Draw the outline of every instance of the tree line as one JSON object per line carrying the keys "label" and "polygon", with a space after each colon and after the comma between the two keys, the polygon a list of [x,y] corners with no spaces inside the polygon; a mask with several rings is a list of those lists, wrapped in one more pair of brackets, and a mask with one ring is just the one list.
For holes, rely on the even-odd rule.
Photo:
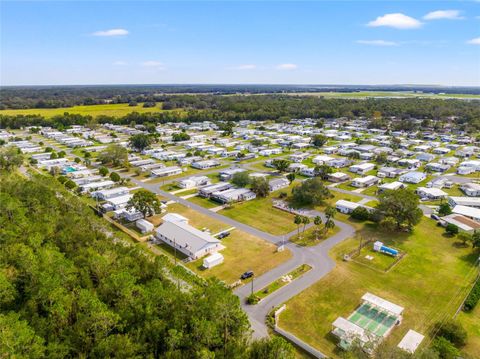
{"label": "tree line", "polygon": [[0,346],[3,356],[22,358],[63,358],[67,357],[118,358],[293,358],[292,347],[280,338],[249,342],[250,327],[246,314],[241,310],[238,299],[222,284],[215,280],[204,282],[184,274],[181,287],[171,278],[179,272],[164,256],[151,256],[127,240],[115,236],[110,228],[77,198],[66,191],[54,180],[36,174],[29,179],[16,174],[3,174],[0,178],[0,199],[2,206],[0,213],[0,326]]}

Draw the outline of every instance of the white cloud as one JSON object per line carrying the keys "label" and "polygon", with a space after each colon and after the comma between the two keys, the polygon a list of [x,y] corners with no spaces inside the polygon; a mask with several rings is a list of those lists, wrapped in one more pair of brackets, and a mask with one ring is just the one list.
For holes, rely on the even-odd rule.
{"label": "white cloud", "polygon": [[460,16],[460,11],[458,10],[438,10],[436,11],[430,12],[423,17],[423,19],[428,20],[433,20],[446,19],[457,20],[464,19],[464,17]]}
{"label": "white cloud", "polygon": [[125,36],[129,34],[129,33],[130,32],[125,29],[124,29],[118,28],[120,29],[112,29],[100,31],[97,31],[91,34],[94,36],[106,37]]}
{"label": "white cloud", "polygon": [[400,45],[396,42],[383,40],[357,40],[359,41],[355,41],[359,44],[375,46],[382,46],[387,47],[392,46],[396,46]]}
{"label": "white cloud", "polygon": [[374,20],[369,22],[366,26],[373,27],[382,27],[380,26],[390,27],[398,29],[411,29],[418,28],[422,26],[422,22],[416,19],[401,13],[390,13],[392,14],[387,14],[378,17]]}
{"label": "white cloud", "polygon": [[476,37],[478,38],[474,38],[466,42],[469,44],[474,45],[480,45],[480,37]]}
{"label": "white cloud", "polygon": [[254,64],[243,64],[231,68],[231,69],[236,70],[252,70],[257,68],[258,67]]}
{"label": "white cloud", "polygon": [[114,61],[112,64],[115,66],[124,66],[128,64],[124,61],[120,61],[120,60],[118,61]]}
{"label": "white cloud", "polygon": [[163,63],[158,61],[150,60],[149,61],[145,61],[139,64],[142,66],[145,67],[160,69],[165,69],[165,67]]}
{"label": "white cloud", "polygon": [[276,66],[276,69],[279,70],[294,70],[298,68],[299,67],[295,64],[287,63],[283,64],[280,64]]}

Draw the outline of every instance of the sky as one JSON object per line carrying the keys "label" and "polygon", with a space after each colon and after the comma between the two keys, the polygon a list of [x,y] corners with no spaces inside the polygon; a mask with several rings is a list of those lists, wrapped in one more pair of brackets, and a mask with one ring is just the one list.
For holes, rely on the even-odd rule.
{"label": "sky", "polygon": [[0,85],[136,84],[419,84],[459,86],[480,86],[480,1],[391,1],[177,1],[9,1],[1,0],[0,8]]}

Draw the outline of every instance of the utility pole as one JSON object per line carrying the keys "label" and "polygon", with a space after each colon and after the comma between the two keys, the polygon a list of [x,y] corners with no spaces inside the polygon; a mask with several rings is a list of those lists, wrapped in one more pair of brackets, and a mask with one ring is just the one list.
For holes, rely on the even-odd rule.
{"label": "utility pole", "polygon": [[251,294],[253,297],[253,293],[254,279],[254,275],[252,276],[251,287]]}

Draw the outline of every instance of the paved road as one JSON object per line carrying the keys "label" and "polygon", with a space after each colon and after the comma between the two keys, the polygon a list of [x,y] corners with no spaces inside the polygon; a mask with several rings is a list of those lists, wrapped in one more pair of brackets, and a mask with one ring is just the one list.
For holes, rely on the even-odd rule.
{"label": "paved road", "polygon": [[[250,294],[251,288],[250,284],[238,288],[234,293],[240,298],[243,308],[248,315],[254,332],[254,337],[264,337],[269,335],[265,323],[265,318],[271,308],[281,304],[317,282],[334,268],[336,262],[328,256],[329,250],[335,245],[354,234],[354,228],[346,223],[335,221],[340,230],[338,233],[317,245],[310,247],[301,247],[287,240],[295,235],[296,230],[283,236],[276,236],[262,231],[217,213],[160,189],[158,184],[151,184],[130,178],[135,184],[195,210],[203,214],[233,226],[243,231],[261,238],[276,245],[281,245],[285,240],[285,245],[292,253],[292,258],[254,280],[253,285],[254,292],[258,290],[303,264],[309,264],[313,268],[301,277],[271,294],[258,304],[253,306],[246,304],[246,299]],[[324,215],[316,211],[307,211],[307,215],[312,216],[320,215],[324,220]],[[309,224],[307,228],[313,225]]]}

